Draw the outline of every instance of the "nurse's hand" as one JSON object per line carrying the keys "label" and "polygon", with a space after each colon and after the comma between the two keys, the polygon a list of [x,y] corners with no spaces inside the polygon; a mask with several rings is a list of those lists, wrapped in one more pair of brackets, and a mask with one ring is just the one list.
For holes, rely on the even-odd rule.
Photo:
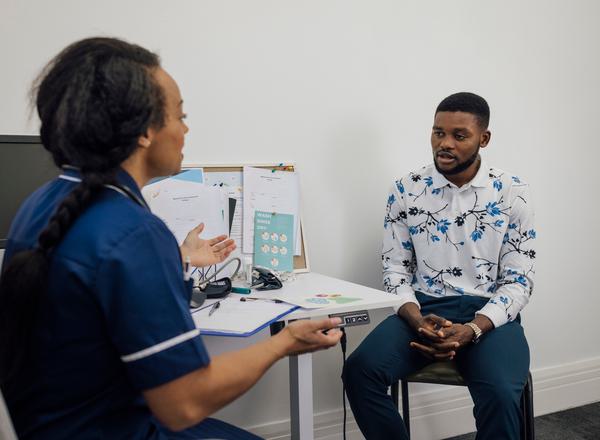
{"label": "nurse's hand", "polygon": [[288,355],[295,355],[329,348],[337,344],[343,334],[337,327],[341,322],[341,318],[329,318],[320,320],[300,320],[292,322],[272,338],[278,344],[278,348],[281,350],[279,354],[283,356]]}
{"label": "nurse's hand", "polygon": [[180,248],[183,262],[189,256],[191,265],[195,267],[207,267],[224,261],[236,247],[234,240],[228,239],[226,235],[222,235],[206,240],[200,238],[199,236],[204,229],[204,224],[202,223],[188,233]]}
{"label": "nurse's hand", "polygon": [[288,325],[276,335],[241,349],[212,356],[210,363],[161,385],[145,390],[143,394],[154,416],[164,425],[174,431],[179,431],[195,425],[240,396],[256,383],[275,362],[287,355],[310,352],[331,347],[337,344],[342,335],[341,330],[334,328],[342,323],[339,317],[319,320],[298,320]]}

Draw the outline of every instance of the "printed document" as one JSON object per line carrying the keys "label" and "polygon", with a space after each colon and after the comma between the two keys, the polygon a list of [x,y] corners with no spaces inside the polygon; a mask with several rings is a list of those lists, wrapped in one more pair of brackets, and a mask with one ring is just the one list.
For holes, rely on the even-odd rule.
{"label": "printed document", "polygon": [[227,193],[228,197],[236,200],[230,236],[235,242],[238,249],[242,250],[242,222],[243,202],[242,179],[242,171],[227,171],[225,172],[208,172],[204,174],[205,184],[209,186],[219,187]]}
{"label": "printed document", "polygon": [[243,167],[243,188],[244,193],[243,204],[243,253],[250,253],[254,252],[254,225],[255,211],[260,211],[294,215],[294,255],[300,255],[301,248],[300,229],[300,197],[298,172],[282,171],[252,167]]}
{"label": "printed document", "polygon": [[227,194],[219,187],[210,187],[200,183],[179,179],[174,177],[164,179],[146,186],[142,189],[142,193],[153,213],[163,220],[174,235],[179,245],[181,245],[188,233],[202,222],[205,226],[200,238],[207,239],[223,234],[228,235],[229,204]]}

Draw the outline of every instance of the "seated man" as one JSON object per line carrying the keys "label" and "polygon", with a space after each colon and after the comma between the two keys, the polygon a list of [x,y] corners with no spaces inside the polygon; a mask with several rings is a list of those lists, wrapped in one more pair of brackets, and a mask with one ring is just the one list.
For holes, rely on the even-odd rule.
{"label": "seated man", "polygon": [[445,98],[436,109],[431,138],[434,163],[411,173],[395,182],[387,201],[382,255],[384,287],[404,300],[397,313],[387,318],[365,339],[349,358],[343,374],[348,397],[358,425],[367,439],[408,439],[403,422],[387,391],[391,384],[436,360],[455,359],[473,397],[478,439],[519,439],[520,416],[519,403],[529,368],[529,350],[520,321],[519,313],[528,302],[532,291],[535,252],[532,246],[536,233],[533,227],[533,213],[527,184],[511,173],[487,166],[480,157],[479,150],[487,146],[490,140],[488,103],[473,93],[458,93]]}

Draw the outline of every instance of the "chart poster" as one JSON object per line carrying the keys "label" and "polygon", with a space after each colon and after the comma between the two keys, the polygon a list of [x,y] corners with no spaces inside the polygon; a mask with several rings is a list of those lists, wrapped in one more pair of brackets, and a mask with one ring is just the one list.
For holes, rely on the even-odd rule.
{"label": "chart poster", "polygon": [[294,239],[293,233],[294,227],[294,216],[289,214],[272,213],[261,211],[255,211],[254,228],[254,265],[268,268],[276,271],[285,272],[293,272]]}

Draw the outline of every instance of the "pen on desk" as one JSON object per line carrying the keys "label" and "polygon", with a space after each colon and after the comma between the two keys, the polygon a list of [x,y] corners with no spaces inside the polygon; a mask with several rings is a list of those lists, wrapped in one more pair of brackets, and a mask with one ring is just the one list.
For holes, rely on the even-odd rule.
{"label": "pen on desk", "polygon": [[283,303],[283,301],[279,299],[258,298],[247,297],[243,297],[239,300],[243,302],[248,301],[261,301],[259,300],[266,301],[270,301],[276,303]]}
{"label": "pen on desk", "polygon": [[208,316],[211,316],[220,306],[220,301],[219,301],[215,303],[214,303],[209,311]]}

